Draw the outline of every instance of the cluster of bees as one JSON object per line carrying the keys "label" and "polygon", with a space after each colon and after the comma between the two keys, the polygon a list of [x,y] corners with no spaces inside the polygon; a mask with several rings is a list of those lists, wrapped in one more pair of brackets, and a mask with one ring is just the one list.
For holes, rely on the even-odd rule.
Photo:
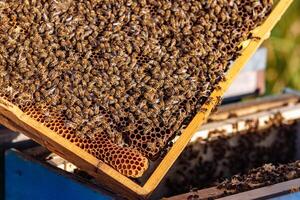
{"label": "cluster of bees", "polygon": [[74,129],[80,137],[93,139],[97,134],[106,134],[112,141],[120,146],[128,146],[139,150],[150,159],[155,159],[173,136],[180,133],[181,128],[188,123],[208,98],[218,82],[224,79],[224,74],[233,60],[239,55],[242,48],[240,43],[250,38],[252,30],[262,23],[271,10],[272,5],[271,0],[211,0],[207,1],[153,0],[88,0],[84,1],[78,0],[29,0],[23,1],[0,1],[0,91],[10,100],[19,106],[30,103],[36,105],[48,105],[51,111],[61,113],[66,117],[65,126]]}
{"label": "cluster of bees", "polygon": [[229,135],[221,130],[212,131],[207,139],[200,138],[196,141],[188,145],[176,162],[167,178],[167,185],[172,195],[179,194],[190,191],[193,188],[201,189],[213,186],[217,183],[227,178],[239,173],[245,173],[249,170],[261,166],[266,163],[271,163],[275,164],[292,162],[295,158],[296,146],[295,142],[297,136],[296,132],[297,123],[289,125],[283,124],[281,115],[277,114],[266,123],[272,126],[266,129],[260,130],[257,129],[257,120],[248,121],[249,128],[247,131],[239,132],[233,135]]}
{"label": "cluster of bees", "polygon": [[[201,195],[196,192],[189,195],[186,199],[189,200],[212,199],[217,199],[231,195],[251,190],[279,183],[295,179],[300,178],[300,161],[296,161],[291,163],[285,164],[276,165],[270,164],[265,164],[262,166],[251,170],[243,175],[235,175],[229,179],[224,181],[215,187],[221,191],[221,192],[214,195],[208,198],[201,198]],[[290,189],[290,192],[298,192],[300,188],[296,187]]]}
{"label": "cluster of bees", "polygon": [[[137,149],[133,149],[129,147],[124,147],[113,141],[105,134],[98,134],[92,139],[87,137],[83,138],[79,135],[75,133],[75,130],[69,127],[68,128],[64,126],[65,116],[56,112],[54,113],[50,113],[47,106],[39,106],[33,105],[29,103],[20,107],[26,115],[32,118],[46,127],[55,132],[62,137],[66,139],[70,142],[76,145],[90,154],[109,165],[118,171],[125,176],[133,178],[137,178],[141,177],[148,168],[149,162],[147,158],[140,153]],[[101,113],[102,115],[106,115],[108,113]],[[48,144],[45,144],[47,148]]]}
{"label": "cluster of bees", "polygon": [[266,186],[295,179],[300,177],[300,160],[292,163],[286,164],[276,165],[270,164],[266,164],[261,167],[254,169],[250,170],[247,174],[241,175],[236,175],[228,180],[226,180],[219,185],[218,186],[219,189],[225,189],[227,195],[250,190],[257,188]]}

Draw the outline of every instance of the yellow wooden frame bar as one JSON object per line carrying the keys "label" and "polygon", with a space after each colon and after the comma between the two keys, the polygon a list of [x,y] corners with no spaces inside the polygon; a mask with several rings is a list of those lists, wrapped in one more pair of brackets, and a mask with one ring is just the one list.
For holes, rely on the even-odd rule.
{"label": "yellow wooden frame bar", "polygon": [[255,52],[265,39],[269,37],[271,31],[293,1],[294,0],[280,0],[263,24],[254,31],[253,35],[260,38],[259,40],[255,39],[248,42],[241,55],[230,68],[226,75],[226,81],[218,83],[221,89],[213,91],[211,95],[211,101],[203,106],[207,111],[198,113],[180,136],[144,185],[142,186],[136,183],[118,172],[111,167],[64,138],[60,136],[50,129],[44,126],[24,113],[16,106],[5,100],[0,98],[0,123],[15,131],[21,132],[32,138],[42,145],[83,169],[95,177],[105,186],[113,191],[126,196],[131,199],[134,198],[146,198],[152,193],[188,143],[193,135],[206,120],[211,112],[218,102],[218,97],[222,96],[232,82],[234,78]]}

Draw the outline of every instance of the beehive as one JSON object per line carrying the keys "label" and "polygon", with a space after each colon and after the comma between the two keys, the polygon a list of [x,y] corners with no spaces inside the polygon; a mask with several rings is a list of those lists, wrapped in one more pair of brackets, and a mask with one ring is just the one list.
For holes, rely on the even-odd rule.
{"label": "beehive", "polygon": [[179,200],[183,199],[190,200],[221,199],[269,199],[270,197],[275,198],[279,197],[280,198],[285,194],[291,193],[299,191],[299,173],[300,165],[299,161],[296,161],[285,164],[273,165],[275,164],[265,164],[262,166],[250,170],[245,174],[242,175],[240,174],[232,176],[231,178],[216,186],[203,189],[199,190],[194,189],[194,190],[187,193],[171,197],[164,199],[171,200]]}
{"label": "beehive", "polygon": [[237,175],[233,176],[230,180],[227,180],[220,184],[218,187],[226,190],[227,195],[245,191],[252,190],[252,189],[266,186],[295,179],[300,177],[300,161],[294,161],[296,162],[286,164],[276,165],[270,164],[266,164],[261,167],[256,168],[251,170],[247,173],[243,175]]}
{"label": "beehive", "polygon": [[[229,134],[224,130],[220,129],[209,132],[208,138],[204,139],[200,138],[190,143],[178,159],[172,169],[172,173],[167,175],[167,189],[173,194],[187,192],[192,188],[199,188],[212,184],[218,180],[232,176],[238,173],[244,173],[253,168],[258,167],[266,163],[287,163],[295,159],[295,150],[297,134],[297,123],[289,120],[282,121],[284,118],[278,113],[271,117],[267,124],[272,126],[262,130],[257,130],[259,126],[259,121],[247,119],[249,130],[238,132],[238,131],[233,134]],[[242,153],[243,157],[240,156]]]}
{"label": "beehive", "polygon": [[[137,177],[142,175],[147,168],[148,162],[144,155],[146,155],[150,158],[155,156],[164,147],[173,135],[168,133],[168,129],[165,130],[166,137],[161,142],[155,143],[153,152],[147,153],[149,146],[145,141],[150,140],[151,142],[151,137],[137,138],[137,144],[132,146],[123,146],[113,142],[109,137],[104,134],[99,133],[93,134],[91,138],[74,134],[73,126],[64,127],[65,121],[65,117],[51,109],[47,111],[48,106],[35,103],[34,105],[30,102],[26,102],[26,95],[20,95],[22,98],[11,98],[13,93],[8,92],[12,90],[7,86],[3,91],[9,94],[5,97],[12,102],[5,101],[5,99],[1,100],[1,113],[7,118],[6,122],[8,126],[16,126],[16,123],[9,122],[10,120],[20,123],[26,133],[30,136],[32,131],[41,134],[41,138],[34,136],[34,139],[51,149],[55,149],[63,148],[67,153],[58,152],[64,156],[72,154],[72,150],[76,149],[75,153],[77,158],[79,154],[86,157],[79,160],[68,158],[80,166],[87,167],[87,171],[94,174],[101,171],[105,174],[113,177],[106,184],[110,182],[124,182],[123,186],[128,189],[141,195],[149,194],[156,186],[164,174],[186,144],[196,126],[195,122],[202,122],[216,103],[216,97],[222,94],[234,76],[242,66],[246,60],[245,58],[238,60],[234,66],[227,72],[227,81],[220,83],[222,90],[216,90],[211,95],[210,101],[205,106],[207,111],[201,113],[195,118],[185,130],[180,138],[169,152],[161,164],[159,172],[156,170],[144,187],[139,187],[133,182],[119,174],[108,166],[101,162],[96,163],[90,161],[99,159],[110,165],[120,172],[127,176]],[[290,2],[287,1],[277,8],[277,16],[269,17],[268,25],[262,26],[261,32],[256,35],[263,38],[258,41],[252,41],[244,51],[246,59],[250,56],[265,37],[278,19],[278,14],[282,14]],[[104,117],[111,120],[111,112],[101,111]],[[180,125],[186,117],[190,118],[186,123],[190,121],[194,114],[190,116],[186,116],[177,122]],[[95,170],[82,163],[83,160],[91,165],[95,166]],[[121,124],[126,125],[126,119],[120,117],[119,119]],[[140,63],[147,62],[147,58],[144,56]],[[146,98],[151,98],[151,94],[145,93]],[[20,105],[20,110],[11,103]],[[67,142],[75,143],[79,148]],[[157,132],[162,131],[159,126]],[[58,56],[61,56],[61,52],[58,52]],[[180,130],[178,124],[176,130]],[[63,136],[67,140],[61,140]],[[59,137],[54,135],[58,132]],[[6,3],[1,3],[2,7]],[[102,141],[106,141],[104,146]],[[170,159],[170,155],[175,158]],[[142,129],[137,126],[136,129]],[[144,141],[143,145],[140,141]],[[103,149],[101,151],[100,144]]]}

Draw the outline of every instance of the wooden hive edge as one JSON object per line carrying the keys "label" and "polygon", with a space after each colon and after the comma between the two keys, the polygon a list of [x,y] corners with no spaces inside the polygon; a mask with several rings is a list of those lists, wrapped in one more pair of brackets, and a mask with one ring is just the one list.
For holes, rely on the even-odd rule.
{"label": "wooden hive edge", "polygon": [[111,190],[132,199],[140,199],[148,195],[150,193],[139,185],[127,177],[121,174],[111,167],[82,149],[56,133],[53,131],[24,113],[16,106],[4,99],[0,97],[0,123],[1,123],[8,128],[14,131],[22,133],[26,135],[45,147],[84,170],[98,180],[100,184],[107,187]]}
{"label": "wooden hive edge", "polygon": [[295,104],[300,101],[300,97],[296,95],[290,94],[280,94],[282,95],[270,96],[256,99],[252,101],[249,101],[237,103],[233,105],[230,104],[226,105],[220,107],[217,112],[212,114],[209,116],[209,120],[214,121],[220,121],[225,120],[229,118],[231,114],[233,114],[240,117],[258,112],[267,110],[283,106],[287,104]]}
{"label": "wooden hive edge", "polygon": [[209,137],[209,133],[216,130],[225,131],[222,135],[227,136],[231,136],[237,134],[241,134],[250,129],[247,124],[247,120],[254,120],[257,124],[257,131],[264,130],[268,129],[275,125],[272,123],[265,123],[270,121],[274,117],[279,113],[282,118],[282,122],[281,120],[282,125],[291,125],[299,121],[300,117],[300,102],[292,106],[283,106],[279,108],[274,108],[271,110],[267,110],[249,114],[249,115],[232,118],[226,120],[215,122],[211,122],[204,125],[192,136],[191,142],[195,142],[199,139],[206,139]]}

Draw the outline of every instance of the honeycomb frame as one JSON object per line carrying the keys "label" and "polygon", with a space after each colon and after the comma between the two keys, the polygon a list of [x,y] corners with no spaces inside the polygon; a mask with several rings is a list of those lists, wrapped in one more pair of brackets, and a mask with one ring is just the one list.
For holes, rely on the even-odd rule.
{"label": "honeycomb frame", "polygon": [[219,97],[223,95],[235,77],[244,65],[255,52],[260,45],[269,35],[269,33],[292,2],[294,0],[280,0],[271,13],[262,25],[253,31],[253,35],[260,38],[259,40],[255,39],[244,43],[242,54],[235,62],[227,72],[225,81],[218,83],[220,90],[214,90],[210,96],[210,101],[203,105],[202,112],[198,113],[179,137],[147,181],[143,187],[95,157],[91,152],[86,151],[70,142],[70,139],[65,138],[60,135],[55,133],[55,126],[52,130],[23,112],[18,107],[11,103],[0,97],[0,122],[9,128],[24,133],[38,142],[86,171],[97,179],[101,180],[102,184],[116,192],[124,195],[130,198],[145,198],[150,195],[157,186],[192,137],[194,132],[204,123],[210,113],[219,101]]}
{"label": "honeycomb frame", "polygon": [[[72,137],[70,141],[74,142],[128,177],[135,177],[142,172],[145,164],[138,163],[131,166],[119,167],[120,163],[126,162],[128,155],[110,142],[112,141],[120,146],[128,146],[139,151],[152,161],[157,160],[171,144],[172,138],[180,134],[182,129],[187,125],[200,108],[218,82],[223,79],[231,62],[240,55],[241,42],[253,36],[249,33],[262,23],[270,12],[273,4],[271,0],[229,1],[220,0],[183,2],[179,1],[110,1],[102,3],[98,1],[53,1],[47,2],[33,1],[23,4],[13,0],[0,4],[1,19],[0,24],[0,72],[0,84],[3,89],[0,93],[4,94],[9,101],[19,106],[22,110],[65,137]],[[40,107],[29,109],[33,106],[24,106],[27,102]],[[78,134],[81,138],[70,136],[71,133]],[[55,112],[62,113],[62,116],[57,116]],[[113,16],[128,16],[124,18]],[[117,156],[111,156],[113,151]],[[109,136],[110,141],[103,135]],[[51,126],[52,122],[58,126]],[[32,110],[41,110],[39,113]],[[43,112],[46,116],[40,116]]]}

